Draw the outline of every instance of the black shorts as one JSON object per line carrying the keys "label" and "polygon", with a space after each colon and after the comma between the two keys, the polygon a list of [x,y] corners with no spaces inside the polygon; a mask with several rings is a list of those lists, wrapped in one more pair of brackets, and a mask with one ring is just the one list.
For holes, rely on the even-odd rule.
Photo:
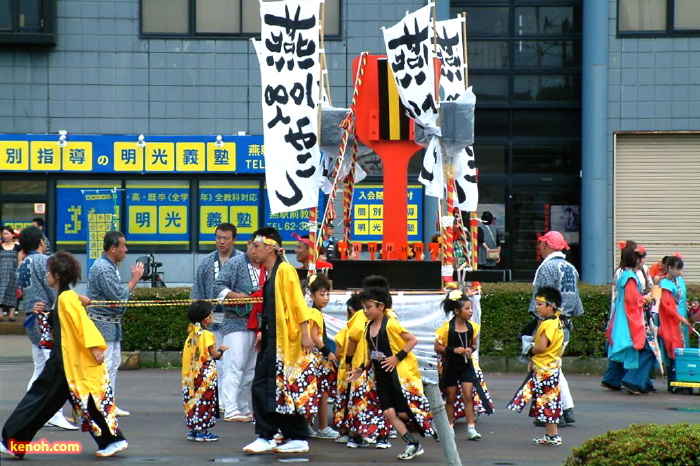
{"label": "black shorts", "polygon": [[383,411],[393,409],[397,412],[408,412],[408,406],[398,383],[398,379],[394,377],[395,372],[390,373],[385,371],[376,361],[373,362],[375,374],[375,378],[377,394]]}
{"label": "black shorts", "polygon": [[463,364],[456,367],[455,370],[451,370],[443,375],[444,380],[443,387],[454,387],[459,385],[462,383],[476,383],[474,371],[470,364],[468,365]]}

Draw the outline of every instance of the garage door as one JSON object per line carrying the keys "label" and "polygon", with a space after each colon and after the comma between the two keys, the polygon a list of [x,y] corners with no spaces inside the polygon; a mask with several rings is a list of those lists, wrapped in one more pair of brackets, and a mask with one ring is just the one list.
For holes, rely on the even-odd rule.
{"label": "garage door", "polygon": [[[645,246],[648,252],[647,261],[649,265],[667,255],[671,255],[677,251],[681,253],[685,262],[684,275],[686,282],[700,283],[700,134],[656,133],[652,134],[616,134],[615,139],[614,172],[614,241],[633,240]],[[619,252],[614,259],[614,264],[619,263]]]}

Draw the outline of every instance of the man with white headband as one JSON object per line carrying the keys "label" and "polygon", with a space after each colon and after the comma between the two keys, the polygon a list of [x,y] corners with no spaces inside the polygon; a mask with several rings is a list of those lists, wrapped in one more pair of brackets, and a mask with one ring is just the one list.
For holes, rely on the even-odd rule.
{"label": "man with white headband", "polygon": [[[542,287],[551,287],[556,289],[561,293],[562,299],[561,314],[560,318],[564,326],[564,349],[568,343],[573,317],[583,314],[582,303],[578,291],[579,274],[574,266],[566,260],[563,250],[568,250],[569,246],[561,233],[557,231],[551,231],[539,237],[539,249],[543,260],[536,272],[533,283],[534,289],[529,311],[533,316],[537,316],[535,308],[536,299],[535,292]],[[558,425],[563,426],[575,422],[573,410],[574,406],[573,399],[566,379],[561,371],[559,380],[563,415]],[[537,419],[534,424],[539,425]]]}
{"label": "man with white headband", "polygon": [[[271,227],[264,227],[253,233],[253,242],[251,250],[252,259],[262,265],[268,273],[263,288],[263,309],[255,345],[258,352],[252,388],[252,398],[256,432],[258,439],[244,447],[244,453],[255,454],[272,452],[287,453],[300,453],[308,451],[307,432],[305,417],[313,404],[308,402],[312,392],[316,390],[313,344],[308,331],[309,309],[304,299],[296,270],[283,259],[282,240],[277,230]],[[278,446],[273,437],[279,431],[287,442]]]}

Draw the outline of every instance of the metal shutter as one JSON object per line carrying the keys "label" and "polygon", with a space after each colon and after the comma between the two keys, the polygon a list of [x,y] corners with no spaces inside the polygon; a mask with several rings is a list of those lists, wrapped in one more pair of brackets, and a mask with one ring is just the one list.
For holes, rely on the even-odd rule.
{"label": "metal shutter", "polygon": [[686,282],[700,283],[700,133],[655,133],[651,134],[616,134],[614,160],[614,239],[616,255],[613,264],[619,263],[619,250],[616,245],[618,241],[633,240],[644,246],[648,253],[646,262],[649,266],[662,258],[677,251],[683,255],[685,265],[683,275]]}

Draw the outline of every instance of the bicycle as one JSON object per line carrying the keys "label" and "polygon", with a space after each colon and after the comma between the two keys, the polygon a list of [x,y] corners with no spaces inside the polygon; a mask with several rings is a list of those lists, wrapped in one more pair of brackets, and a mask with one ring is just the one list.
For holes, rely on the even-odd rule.
{"label": "bicycle", "polygon": [[168,287],[167,286],[163,279],[164,273],[159,271],[158,269],[163,267],[163,263],[155,261],[154,253],[152,252],[147,256],[142,256],[136,259],[137,263],[142,263],[144,267],[144,273],[141,280],[150,280],[152,288]]}

